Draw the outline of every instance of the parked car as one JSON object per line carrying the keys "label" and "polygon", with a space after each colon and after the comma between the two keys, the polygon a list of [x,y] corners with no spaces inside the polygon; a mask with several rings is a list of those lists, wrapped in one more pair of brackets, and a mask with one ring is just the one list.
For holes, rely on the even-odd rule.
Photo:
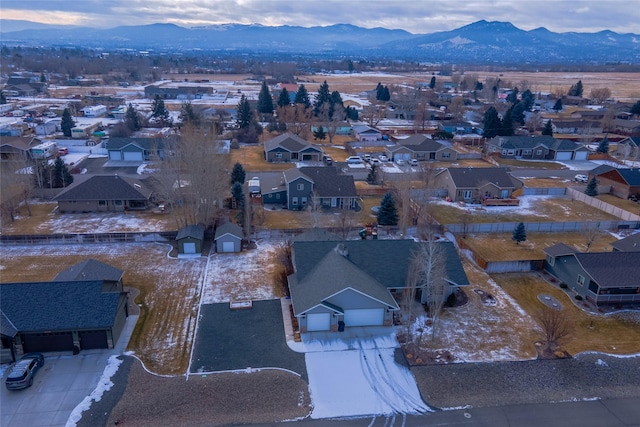
{"label": "parked car", "polygon": [[371,155],[369,154],[364,154],[363,157],[364,161],[369,162],[371,159]]}
{"label": "parked car", "polygon": [[577,182],[583,183],[587,183],[588,181],[588,177],[587,175],[577,174],[579,175],[575,175],[574,180]]}
{"label": "parked car", "polygon": [[63,156],[69,154],[69,151],[67,147],[58,147],[58,156]]}
{"label": "parked car", "polygon": [[323,157],[323,162],[329,166],[331,166],[333,162],[333,158],[326,154],[324,154]]}
{"label": "parked car", "polygon": [[383,155],[379,155],[378,157],[381,162],[388,162],[389,160],[389,159],[386,155],[382,154]]}
{"label": "parked car", "polygon": [[418,166],[418,160],[416,159],[411,159],[409,162],[410,165],[415,167]]}
{"label": "parked car", "polygon": [[371,159],[369,163],[373,166],[374,164],[376,167],[380,167],[382,164],[382,163],[379,159],[374,158],[372,159]]}
{"label": "parked car", "polygon": [[6,388],[9,390],[14,390],[23,389],[29,387],[33,384],[35,374],[44,364],[44,356],[40,353],[27,353],[15,364],[9,373],[5,381]]}
{"label": "parked car", "polygon": [[351,156],[346,159],[346,163],[349,164],[360,164],[362,163],[362,159],[358,156]]}
{"label": "parked car", "polygon": [[401,166],[405,165],[405,160],[400,158],[396,158],[398,159],[395,159],[395,163],[399,166]]}

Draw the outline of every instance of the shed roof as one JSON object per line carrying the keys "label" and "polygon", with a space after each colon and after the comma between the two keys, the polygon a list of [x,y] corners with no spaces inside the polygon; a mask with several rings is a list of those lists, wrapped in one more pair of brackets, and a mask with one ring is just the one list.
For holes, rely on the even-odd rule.
{"label": "shed roof", "polygon": [[73,281],[104,280],[117,282],[123,278],[124,271],[112,266],[93,259],[87,259],[79,263],[78,263],[59,273],[54,277],[53,281],[57,282],[64,281]]}
{"label": "shed roof", "polygon": [[176,241],[184,238],[193,238],[203,240],[204,238],[205,227],[201,225],[188,225],[181,228],[178,232],[176,236]]}
{"label": "shed roof", "polygon": [[229,222],[221,225],[216,228],[216,232],[214,238],[216,240],[224,235],[229,234],[240,239],[242,239],[244,235],[242,228],[236,224]]}

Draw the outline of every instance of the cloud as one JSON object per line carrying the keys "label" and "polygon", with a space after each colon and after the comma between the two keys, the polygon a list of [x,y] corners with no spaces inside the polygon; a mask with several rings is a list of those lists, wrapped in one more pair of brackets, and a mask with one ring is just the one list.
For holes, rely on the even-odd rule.
{"label": "cloud", "polygon": [[557,32],[579,31],[594,32],[609,29],[620,32],[637,32],[640,12],[636,2],[624,0],[543,0],[529,1],[497,0],[470,0],[466,2],[452,2],[448,0],[415,1],[397,0],[169,0],[93,0],[71,1],[62,0],[34,1],[3,0],[3,18],[29,20],[38,22],[106,27],[159,23],[173,23],[184,26],[231,23],[278,25],[319,26],[346,23],[368,28],[379,27],[402,29],[418,34],[450,30],[483,19],[490,21],[507,21],[527,31],[542,26]]}

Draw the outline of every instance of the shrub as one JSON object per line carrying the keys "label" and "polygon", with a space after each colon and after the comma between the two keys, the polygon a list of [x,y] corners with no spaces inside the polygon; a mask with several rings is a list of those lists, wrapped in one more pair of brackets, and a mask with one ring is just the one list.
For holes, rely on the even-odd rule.
{"label": "shrub", "polygon": [[456,301],[456,297],[455,293],[451,293],[447,298],[446,303],[448,307],[452,307],[455,305]]}
{"label": "shrub", "polygon": [[568,285],[565,283],[561,283],[559,286],[561,287],[559,288],[566,289],[568,288]]}
{"label": "shrub", "polygon": [[583,298],[581,295],[580,295],[575,295],[575,299],[579,301],[584,299]]}

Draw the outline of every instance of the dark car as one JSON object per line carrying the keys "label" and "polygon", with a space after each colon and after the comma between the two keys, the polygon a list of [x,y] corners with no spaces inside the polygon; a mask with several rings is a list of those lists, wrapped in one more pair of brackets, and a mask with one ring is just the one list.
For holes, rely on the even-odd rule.
{"label": "dark car", "polygon": [[16,363],[10,371],[5,381],[5,384],[8,390],[12,390],[23,389],[29,387],[33,384],[35,374],[44,364],[44,356],[40,353],[27,353]]}

